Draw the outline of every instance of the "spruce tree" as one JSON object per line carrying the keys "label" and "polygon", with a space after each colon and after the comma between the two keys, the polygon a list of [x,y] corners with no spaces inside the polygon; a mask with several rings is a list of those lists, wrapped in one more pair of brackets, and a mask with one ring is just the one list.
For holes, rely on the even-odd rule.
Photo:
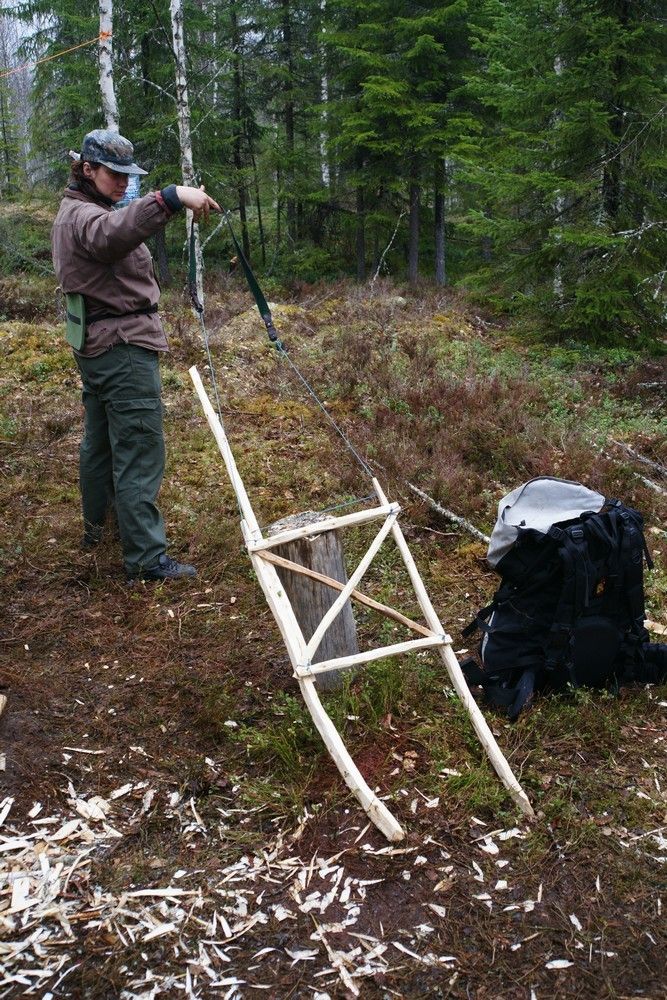
{"label": "spruce tree", "polygon": [[605,0],[490,0],[482,6],[478,35],[479,73],[470,81],[469,92],[479,109],[459,150],[461,159],[468,164],[481,208],[468,214],[470,230],[493,241],[492,264],[483,270],[486,288],[494,285],[513,306],[539,307],[559,331],[592,337],[629,330],[642,337],[659,323],[661,307],[654,295],[664,259],[664,228],[659,209],[659,162],[663,100],[660,92],[661,36],[657,5]]}

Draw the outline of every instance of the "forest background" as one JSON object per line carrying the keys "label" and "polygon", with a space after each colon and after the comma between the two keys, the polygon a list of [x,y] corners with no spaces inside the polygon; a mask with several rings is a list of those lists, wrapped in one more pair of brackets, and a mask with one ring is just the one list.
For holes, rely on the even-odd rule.
{"label": "forest background", "polygon": [[[462,285],[498,309],[539,320],[540,332],[595,341],[624,338],[645,346],[657,339],[664,319],[665,223],[662,203],[664,168],[664,22],[660,5],[649,0],[423,0],[201,0],[195,3],[123,0],[114,4],[110,50],[120,130],[134,141],[137,160],[151,172],[147,184],[157,187],[181,178],[182,144],[178,123],[179,86],[172,30],[174,10],[180,10],[184,34],[194,177],[236,215],[245,250],[265,280],[306,282],[353,274],[360,282],[379,272],[403,280]],[[112,5],[82,0],[3,2],[0,18],[0,191],[3,199],[61,189],[67,177],[68,149],[79,149],[85,131],[105,125],[96,43],[66,51],[99,33],[101,9]],[[30,235],[13,229],[2,233],[4,273],[49,266],[31,254]],[[158,250],[163,274],[181,258],[182,234],[171,227],[171,245]],[[234,251],[220,239],[207,250],[210,264]]]}

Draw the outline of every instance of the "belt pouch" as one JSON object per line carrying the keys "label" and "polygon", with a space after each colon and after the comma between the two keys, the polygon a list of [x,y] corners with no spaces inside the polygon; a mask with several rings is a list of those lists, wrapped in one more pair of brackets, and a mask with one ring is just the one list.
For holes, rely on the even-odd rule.
{"label": "belt pouch", "polygon": [[85,301],[83,296],[79,293],[66,293],[65,297],[66,303],[66,340],[76,351],[80,351],[83,347],[85,341],[86,329]]}

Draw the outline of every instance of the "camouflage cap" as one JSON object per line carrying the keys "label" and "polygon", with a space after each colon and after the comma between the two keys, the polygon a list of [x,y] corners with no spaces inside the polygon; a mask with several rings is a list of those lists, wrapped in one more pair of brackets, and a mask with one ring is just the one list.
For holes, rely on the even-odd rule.
{"label": "camouflage cap", "polygon": [[118,133],[108,129],[97,129],[88,133],[84,138],[80,158],[86,161],[100,164],[116,172],[132,175],[146,175],[147,171],[143,169],[133,162],[134,148],[131,142]]}

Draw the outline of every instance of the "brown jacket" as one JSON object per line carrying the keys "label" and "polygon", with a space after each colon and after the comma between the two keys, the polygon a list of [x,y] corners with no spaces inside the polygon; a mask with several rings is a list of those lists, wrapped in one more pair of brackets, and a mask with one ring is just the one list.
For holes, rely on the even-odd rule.
{"label": "brown jacket", "polygon": [[[85,298],[88,324],[86,340],[81,354],[93,358],[119,343],[128,343],[158,351],[168,351],[167,338],[157,313],[145,315],[122,315],[157,305],[161,293],[154,273],[152,256],[143,241],[163,227],[172,215],[161,196],[151,193],[116,211],[78,190],[67,188],[54,223],[51,236],[53,258],[56,275],[63,291],[81,293]],[[94,321],[94,315],[113,313],[115,318]]]}

